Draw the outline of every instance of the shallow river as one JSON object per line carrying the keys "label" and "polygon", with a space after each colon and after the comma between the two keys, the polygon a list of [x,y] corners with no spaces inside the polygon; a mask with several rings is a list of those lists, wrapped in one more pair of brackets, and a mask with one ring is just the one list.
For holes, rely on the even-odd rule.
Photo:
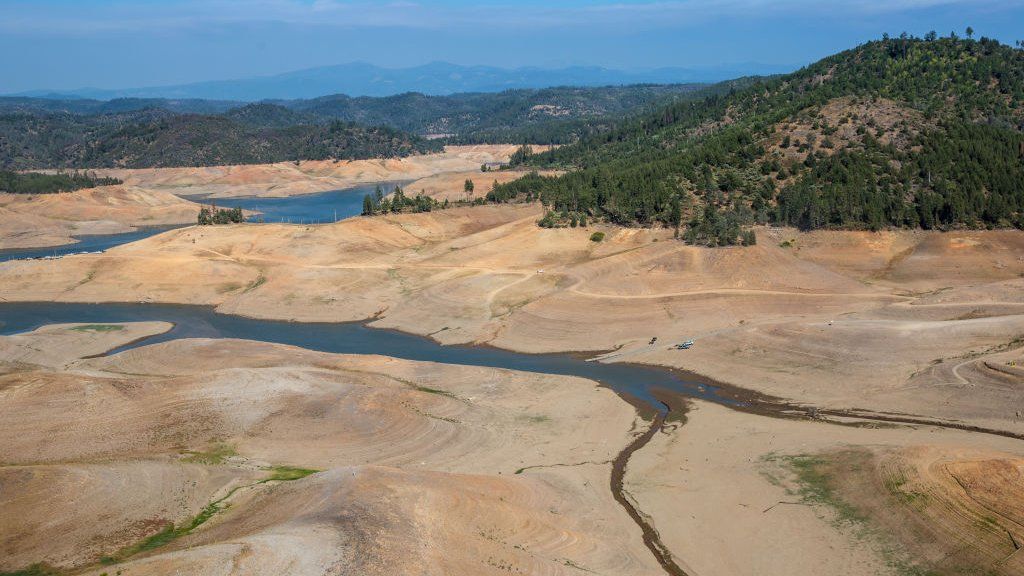
{"label": "shallow river", "polygon": [[662,389],[729,405],[737,405],[737,400],[721,395],[715,387],[690,380],[671,370],[632,364],[610,364],[586,361],[584,357],[571,354],[530,354],[513,352],[486,346],[443,346],[429,339],[396,331],[370,328],[360,323],[303,323],[254,319],[215,313],[211,307],[149,304],[0,303],[0,334],[11,334],[31,330],[43,325],[58,323],[92,323],[146,321],[167,321],[175,324],[171,331],[129,345],[118,350],[180,338],[194,337],[247,339],[287,344],[325,352],[360,354],[381,354],[399,358],[461,365],[484,366],[542,373],[577,376],[598,381],[619,393],[640,401],[655,411],[663,411],[663,406],[651,392]]}

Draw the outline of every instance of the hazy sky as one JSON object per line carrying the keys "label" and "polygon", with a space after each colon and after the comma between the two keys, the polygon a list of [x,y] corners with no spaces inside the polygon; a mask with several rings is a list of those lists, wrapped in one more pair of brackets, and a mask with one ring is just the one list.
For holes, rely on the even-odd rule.
{"label": "hazy sky", "polygon": [[845,2],[822,0],[641,0],[527,0],[492,2],[461,0],[374,2],[335,0],[116,0],[0,0],[0,94],[30,89],[123,88],[264,75],[314,66],[360,61],[395,67],[441,60],[462,64],[561,66],[583,64],[629,69],[668,66],[700,67],[753,62],[796,67],[888,32],[895,35],[904,30],[919,35],[933,29],[943,35],[971,24],[977,33],[1010,43],[1024,36],[1024,0],[854,0]]}

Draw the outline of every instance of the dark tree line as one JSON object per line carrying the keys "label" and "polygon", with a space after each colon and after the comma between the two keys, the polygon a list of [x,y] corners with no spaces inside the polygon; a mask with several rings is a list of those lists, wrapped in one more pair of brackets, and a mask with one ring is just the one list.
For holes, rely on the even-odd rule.
{"label": "dark tree line", "polygon": [[44,194],[66,192],[99,186],[122,184],[121,180],[109,177],[101,177],[89,172],[59,172],[54,174],[32,173],[22,173],[0,170],[0,192],[20,194]]}
{"label": "dark tree line", "polygon": [[364,195],[361,215],[368,216],[378,214],[409,212],[429,212],[433,210],[447,208],[449,204],[447,200],[442,203],[421,193],[413,197],[407,196],[402,188],[396,185],[391,194],[385,196],[382,188],[377,186],[374,195]]}
{"label": "dark tree line", "polygon": [[218,208],[214,207],[208,208],[204,207],[200,209],[197,220],[199,225],[213,225],[239,223],[245,222],[244,214],[241,208]]}

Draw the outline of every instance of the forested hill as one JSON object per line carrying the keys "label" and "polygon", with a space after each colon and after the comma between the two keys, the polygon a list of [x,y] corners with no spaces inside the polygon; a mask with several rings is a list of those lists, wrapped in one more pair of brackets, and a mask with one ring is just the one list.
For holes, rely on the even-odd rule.
{"label": "forested hill", "polygon": [[699,99],[711,94],[727,92],[731,87],[748,85],[752,80],[740,79],[711,86],[696,84],[611,86],[601,87],[564,87],[512,90],[496,93],[473,93],[433,96],[414,93],[378,98],[337,95],[314,99],[279,102],[287,109],[318,120],[342,120],[374,125],[385,125],[418,134],[447,135],[449,141],[461,143],[569,143],[580,137],[607,129],[617,120],[653,110],[677,101]]}
{"label": "forested hill", "polygon": [[688,240],[712,244],[738,242],[741,225],[771,222],[814,228],[947,227],[1024,226],[1024,53],[989,39],[937,38],[931,33],[925,38],[884,38],[822,60],[795,73],[758,83],[725,96],[714,96],[700,102],[680,102],[570,146],[527,158],[527,164],[581,168],[560,178],[532,178],[498,187],[488,196],[496,201],[538,196],[556,211],[546,222],[557,226],[577,212],[623,224],[684,224]]}
{"label": "forested hill", "polygon": [[284,160],[403,155],[441,149],[442,143],[567,143],[610,129],[616,121],[687,99],[698,99],[752,83],[754,79],[741,79],[707,87],[700,85],[641,85],[576,88],[570,87],[437,96],[410,93],[381,98],[336,95],[313,99],[228,105],[221,101],[149,99],[125,99],[106,101],[0,97],[0,168],[27,169],[45,167],[169,166],[267,162]]}
{"label": "forested hill", "polygon": [[297,160],[344,159],[403,156],[441,150],[441,144],[387,127],[366,127],[338,121],[321,124],[254,126],[241,119],[218,115],[176,114],[162,110],[142,110],[116,114],[92,115],[21,113],[0,114],[0,168],[23,170],[40,168],[163,167],[266,163]]}

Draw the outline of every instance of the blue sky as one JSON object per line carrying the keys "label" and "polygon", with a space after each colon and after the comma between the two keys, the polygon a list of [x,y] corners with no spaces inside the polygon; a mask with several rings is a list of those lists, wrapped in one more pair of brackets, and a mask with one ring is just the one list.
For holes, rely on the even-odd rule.
{"label": "blue sky", "polygon": [[265,75],[314,66],[363,61],[394,68],[441,60],[462,64],[553,67],[582,64],[629,69],[669,66],[708,67],[749,62],[797,67],[880,35],[905,31],[920,35],[933,29],[944,35],[971,25],[977,33],[1010,43],[1024,36],[1024,0],[853,0],[844,2],[823,0],[615,0],[530,0],[487,2],[463,0],[369,2],[340,0],[143,0],[134,2],[91,0],[0,0],[0,93],[35,89],[124,88]]}

